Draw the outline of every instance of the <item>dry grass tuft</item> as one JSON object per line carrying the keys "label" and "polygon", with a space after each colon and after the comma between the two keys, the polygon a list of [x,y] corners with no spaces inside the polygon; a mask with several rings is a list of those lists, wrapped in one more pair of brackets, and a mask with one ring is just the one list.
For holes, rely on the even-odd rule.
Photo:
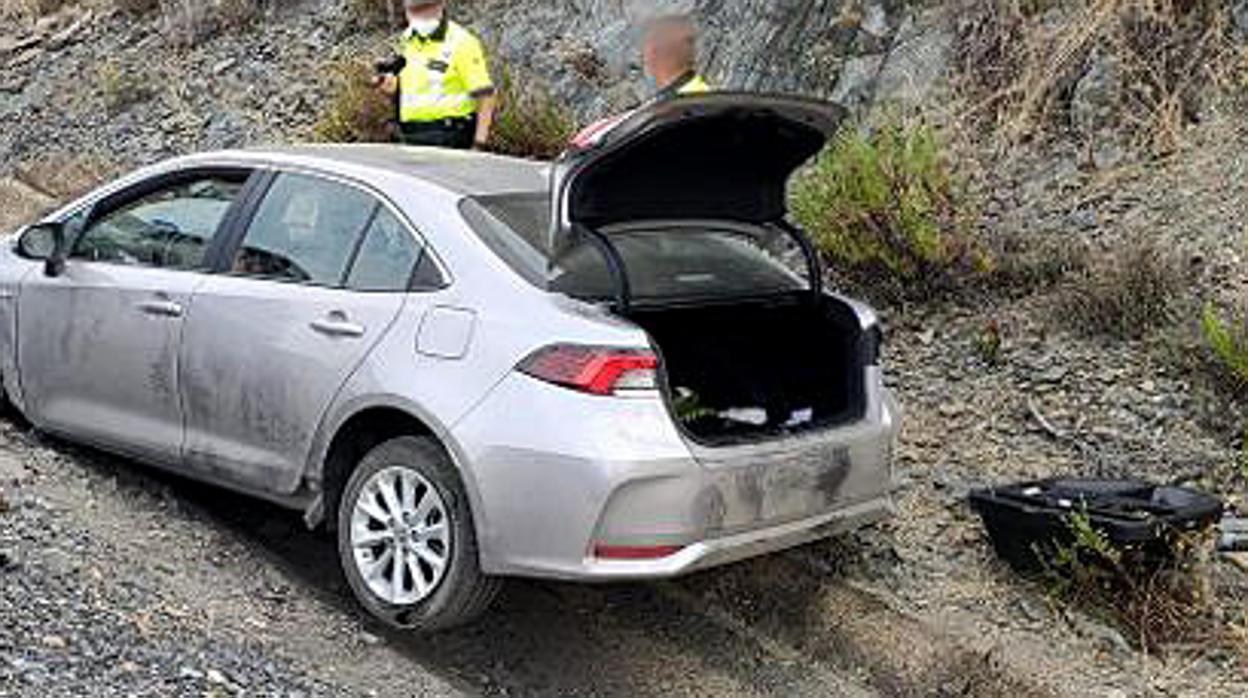
{"label": "dry grass tuft", "polygon": [[1060,294],[1056,306],[1057,320],[1076,333],[1086,336],[1108,336],[1120,339],[1141,339],[1152,330],[1172,323],[1176,318],[1177,305],[1188,285],[1184,267],[1174,253],[1161,247],[1156,240],[1136,234],[1105,254],[1098,257],[1078,274]]}
{"label": "dry grass tuft", "polygon": [[960,32],[962,87],[970,96],[975,116],[993,126],[1005,144],[1013,144],[1070,127],[1076,119],[1070,105],[1082,79],[1090,76],[1110,82],[1107,127],[1122,135],[1134,149],[1161,156],[1175,151],[1186,125],[1198,118],[1202,100],[1209,91],[1232,83],[1236,56],[1229,38],[1229,6],[1220,0],[966,0]]}
{"label": "dry grass tuft", "polygon": [[15,166],[15,174],[18,179],[40,192],[60,201],[65,201],[84,195],[105,182],[119,175],[125,168],[125,164],[99,155],[59,152],[52,152],[22,161]]}
{"label": "dry grass tuft", "polygon": [[71,0],[4,0],[0,5],[0,19],[16,19],[30,21],[57,12],[65,6],[70,4]]}
{"label": "dry grass tuft", "polygon": [[404,13],[402,0],[348,0],[347,5],[348,17],[359,27],[365,29],[395,29],[403,25],[404,19]]}
{"label": "dry grass tuft", "polygon": [[161,0],[112,0],[113,4],[118,10],[127,15],[133,17],[145,16],[159,8],[161,4]]}
{"label": "dry grass tuft", "polygon": [[312,136],[315,140],[325,142],[360,143],[388,142],[393,140],[393,122],[396,116],[394,103],[391,97],[383,94],[372,86],[373,69],[368,65],[354,60],[343,60],[329,65],[324,70],[331,82],[330,94],[326,101],[326,107],[313,127]]}
{"label": "dry grass tuft", "polygon": [[1221,648],[1242,655],[1244,633],[1248,626],[1248,610],[1243,606],[1245,577],[1241,571],[1224,567],[1214,555],[1214,531],[1170,532],[1161,546],[1146,548],[1113,544],[1083,516],[1076,515],[1071,518],[1072,543],[1057,546],[1046,572],[1050,595],[1058,602],[1096,614],[1125,631],[1128,640],[1144,652],[1155,653],[1192,647]]}
{"label": "dry grass tuft", "polygon": [[553,96],[548,86],[532,75],[521,75],[510,69],[503,69],[500,84],[500,108],[490,141],[490,149],[498,153],[521,157],[551,159],[565,150],[571,138],[575,135],[577,123],[571,111]]}

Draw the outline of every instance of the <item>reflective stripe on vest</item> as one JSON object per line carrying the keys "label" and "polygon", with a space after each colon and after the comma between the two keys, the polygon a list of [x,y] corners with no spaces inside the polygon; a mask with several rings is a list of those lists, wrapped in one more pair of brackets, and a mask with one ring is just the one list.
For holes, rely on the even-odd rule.
{"label": "reflective stripe on vest", "polygon": [[[406,41],[403,48],[406,65],[400,76],[400,121],[405,122],[425,122],[451,118],[471,116],[477,109],[476,101],[466,93],[447,85],[447,76],[452,70],[457,48],[466,37],[466,31],[452,23],[448,27],[445,39],[440,42],[429,41],[413,38]],[[441,71],[430,69],[430,62],[440,62],[446,69]]]}

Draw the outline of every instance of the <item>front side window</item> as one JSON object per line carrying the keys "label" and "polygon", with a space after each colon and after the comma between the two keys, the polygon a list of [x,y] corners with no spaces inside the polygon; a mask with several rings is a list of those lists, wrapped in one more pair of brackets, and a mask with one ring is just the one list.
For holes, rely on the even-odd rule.
{"label": "front side window", "polygon": [[273,183],[249,227],[233,262],[234,273],[271,279],[335,287],[343,285],[350,261],[363,234],[381,207],[370,195],[353,187],[316,177],[281,173]]}
{"label": "front side window", "polygon": [[205,260],[205,252],[220,228],[227,212],[243,187],[244,178],[205,177],[162,188],[105,214],[88,225],[74,245],[70,258],[119,264],[186,270],[203,269]]}

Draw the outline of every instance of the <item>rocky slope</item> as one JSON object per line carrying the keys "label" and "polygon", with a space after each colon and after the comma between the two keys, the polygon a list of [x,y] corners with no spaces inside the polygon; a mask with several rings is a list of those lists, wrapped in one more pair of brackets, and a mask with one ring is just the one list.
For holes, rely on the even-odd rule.
{"label": "rocky slope", "polygon": [[[387,673],[418,675],[427,694],[736,695],[939,695],[1240,696],[1248,694],[1248,670],[1233,652],[1197,648],[1165,658],[1144,656],[1119,631],[1094,616],[1053,603],[1044,586],[1022,582],[996,561],[964,499],[970,488],[1006,480],[1063,473],[1132,475],[1200,483],[1242,503],[1236,436],[1208,425],[1209,396],[1146,342],[1083,338],[1052,319],[1061,288],[957,303],[887,308],[889,370],[908,417],[899,448],[900,516],[862,534],[672,584],[605,590],[522,584],[486,624],[429,645],[366,626],[332,577],[326,542],[299,530],[297,519],[255,503],[151,477],[118,461],[33,441],[18,426],[0,429],[1,490],[13,505],[0,513],[0,546],[16,564],[1,563],[0,646],[0,696],[89,690],[93,678],[114,690],[396,694]],[[5,18],[0,26],[0,178],[14,172],[59,195],[111,171],[183,152],[303,138],[330,89],[326,62],[384,51],[385,32],[358,29],[345,0],[271,2],[252,28],[188,40],[153,16],[139,22],[113,11],[112,0],[85,0],[43,20]],[[705,26],[708,74],[723,86],[821,93],[867,108],[883,100],[922,104],[955,48],[955,22],[922,4],[887,0],[690,0],[686,2],[477,0],[461,8],[506,62],[548,82],[586,121],[637,98],[636,23],[660,6],[695,10]],[[1108,167],[1072,143],[992,161],[981,177],[986,228],[1106,255],[1143,230],[1192,266],[1191,296],[1238,299],[1248,287],[1242,246],[1248,214],[1248,133],[1242,111],[1214,110],[1184,135],[1184,147],[1167,160]],[[15,224],[49,201],[12,181],[0,184],[0,228]],[[988,361],[977,344],[987,326],[1001,333],[1001,349]],[[1098,78],[1085,76],[1077,93],[1094,103]],[[1217,563],[1217,574],[1248,587],[1228,563]],[[1248,29],[1248,2],[1235,2],[1237,19]],[[173,535],[149,534],[169,522]]]}
{"label": "rocky slope", "polygon": [[[137,19],[116,11],[112,0],[82,0],[39,20],[10,16],[0,27],[0,172],[50,152],[78,154],[128,164],[190,151],[305,138],[332,85],[325,66],[339,58],[367,59],[385,52],[390,39],[386,31],[360,30],[361,19],[348,0],[293,0],[263,4],[259,20],[249,28],[202,35],[158,13]],[[866,105],[881,87],[888,95],[917,101],[943,65],[950,35],[906,9],[902,0],[807,0],[670,3],[634,0],[533,2],[482,0],[465,4],[460,13],[495,48],[496,70],[505,66],[548,84],[585,122],[636,101],[643,92],[638,53],[638,27],[648,14],[666,9],[693,9],[705,30],[703,51],[706,71],[715,83],[729,88],[801,92],[833,97],[849,104]]]}

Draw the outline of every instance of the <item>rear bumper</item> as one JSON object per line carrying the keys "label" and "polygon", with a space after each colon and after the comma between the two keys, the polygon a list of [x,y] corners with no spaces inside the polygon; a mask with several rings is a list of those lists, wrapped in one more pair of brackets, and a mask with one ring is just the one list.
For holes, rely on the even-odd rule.
{"label": "rear bumper", "polygon": [[783,550],[852,530],[888,518],[896,512],[891,496],[885,495],[863,502],[846,506],[809,518],[696,542],[669,557],[651,561],[609,561],[585,559],[580,567],[568,574],[561,574],[559,570],[551,570],[547,576],[575,581],[603,582],[670,578]]}
{"label": "rear bumper", "polygon": [[[660,398],[620,399],[586,396],[517,375],[507,378],[481,405],[453,429],[462,466],[476,490],[473,498],[482,568],[490,574],[586,581],[604,581],[671,577],[783,549],[865,525],[892,514],[891,445],[897,430],[897,409],[887,394],[874,380],[867,419],[855,425],[735,453],[731,459],[712,461],[679,434]],[[628,547],[679,546],[679,552],[653,560],[603,560],[592,555],[596,543]]]}

